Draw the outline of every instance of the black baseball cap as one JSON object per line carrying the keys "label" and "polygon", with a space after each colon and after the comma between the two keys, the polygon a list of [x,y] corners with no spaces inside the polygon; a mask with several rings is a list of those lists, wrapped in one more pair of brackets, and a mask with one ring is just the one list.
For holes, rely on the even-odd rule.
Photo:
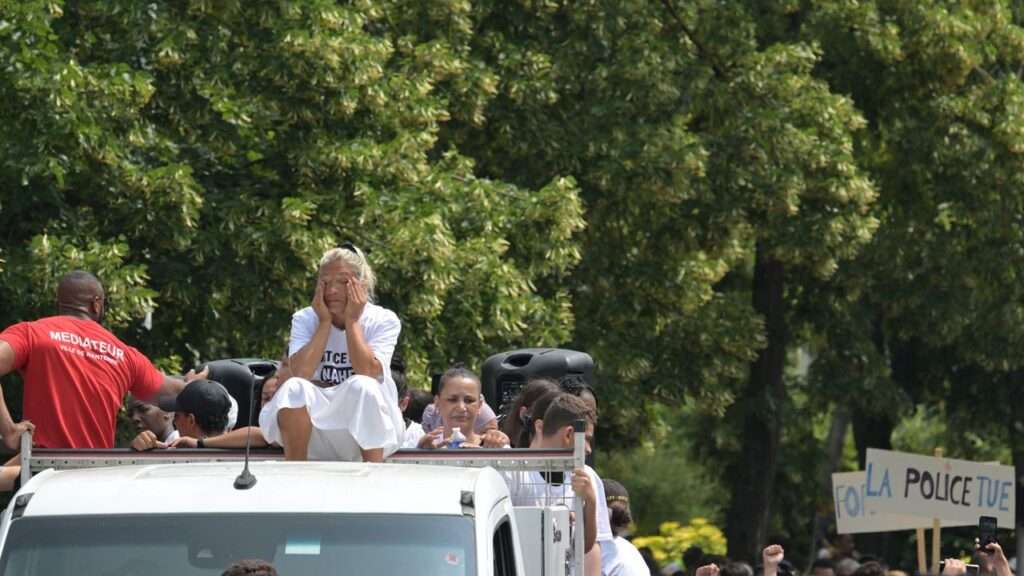
{"label": "black baseball cap", "polygon": [[161,399],[158,405],[160,409],[169,412],[184,412],[202,416],[221,417],[226,417],[230,411],[231,403],[226,387],[215,381],[206,379],[199,379],[188,383],[182,391],[175,397]]}

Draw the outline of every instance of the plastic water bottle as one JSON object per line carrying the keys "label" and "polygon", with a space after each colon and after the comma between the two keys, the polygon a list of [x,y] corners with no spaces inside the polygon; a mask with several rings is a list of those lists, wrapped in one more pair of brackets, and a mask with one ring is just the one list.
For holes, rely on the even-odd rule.
{"label": "plastic water bottle", "polygon": [[451,448],[455,449],[460,448],[462,444],[466,441],[466,438],[461,431],[461,427],[454,427],[452,433],[452,434],[448,442],[448,448]]}

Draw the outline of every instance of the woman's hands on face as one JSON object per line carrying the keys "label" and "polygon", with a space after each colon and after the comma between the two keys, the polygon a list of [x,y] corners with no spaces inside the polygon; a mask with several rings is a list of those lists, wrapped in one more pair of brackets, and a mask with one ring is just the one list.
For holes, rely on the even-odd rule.
{"label": "woman's hands on face", "polygon": [[351,278],[346,285],[347,299],[344,314],[344,321],[346,326],[354,325],[358,322],[368,301],[368,296],[365,285],[362,281],[356,278]]}
{"label": "woman's hands on face", "polygon": [[324,280],[318,278],[314,295],[311,305],[320,323],[330,322],[332,317],[331,312],[326,302],[324,292],[325,283]]}

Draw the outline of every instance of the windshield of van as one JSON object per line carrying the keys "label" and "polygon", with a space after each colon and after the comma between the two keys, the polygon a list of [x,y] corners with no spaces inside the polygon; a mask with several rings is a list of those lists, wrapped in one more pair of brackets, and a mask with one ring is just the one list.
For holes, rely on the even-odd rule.
{"label": "windshield of van", "polygon": [[240,560],[260,560],[270,563],[281,576],[318,575],[386,575],[463,576],[475,573],[473,524],[470,518],[451,516],[302,514],[214,514],[206,515],[156,515],[24,517],[12,522],[0,562],[0,573],[4,576],[64,575],[157,576],[220,575]]}

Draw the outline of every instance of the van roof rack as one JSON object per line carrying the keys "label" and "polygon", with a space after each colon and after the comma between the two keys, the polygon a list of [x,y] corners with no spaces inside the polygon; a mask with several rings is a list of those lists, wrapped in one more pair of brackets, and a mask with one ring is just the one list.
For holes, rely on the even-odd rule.
{"label": "van roof rack", "polygon": [[[240,449],[177,449],[142,451],[127,449],[33,449],[31,432],[25,432],[21,438],[21,485],[25,486],[34,474],[47,469],[73,469],[152,464],[171,464],[201,462],[243,462],[247,451]],[[569,471],[584,467],[585,451],[584,421],[576,421],[574,425],[574,445],[572,449],[559,450],[513,449],[399,450],[387,458],[388,462],[410,464],[445,465],[463,467],[491,467],[500,471],[531,471],[546,472]],[[577,574],[583,574],[584,531],[580,525],[572,537],[573,558]],[[284,458],[283,451],[276,449],[252,449],[248,459],[258,461],[278,461]],[[582,498],[574,498],[575,515],[581,522],[584,517]]]}
{"label": "van roof rack", "polygon": [[[134,465],[191,463],[196,462],[243,462],[245,455],[244,449],[176,449],[136,451],[129,448],[115,449],[49,449],[32,447],[31,432],[25,432],[21,438],[21,482],[24,486],[33,475],[47,469],[74,469]],[[577,430],[574,449],[494,449],[478,448],[451,450],[402,449],[394,453],[386,460],[390,463],[440,465],[464,467],[491,467],[499,471],[569,471],[583,466],[585,455],[584,433]],[[283,450],[273,448],[251,449],[250,459],[254,461],[284,460]]]}

